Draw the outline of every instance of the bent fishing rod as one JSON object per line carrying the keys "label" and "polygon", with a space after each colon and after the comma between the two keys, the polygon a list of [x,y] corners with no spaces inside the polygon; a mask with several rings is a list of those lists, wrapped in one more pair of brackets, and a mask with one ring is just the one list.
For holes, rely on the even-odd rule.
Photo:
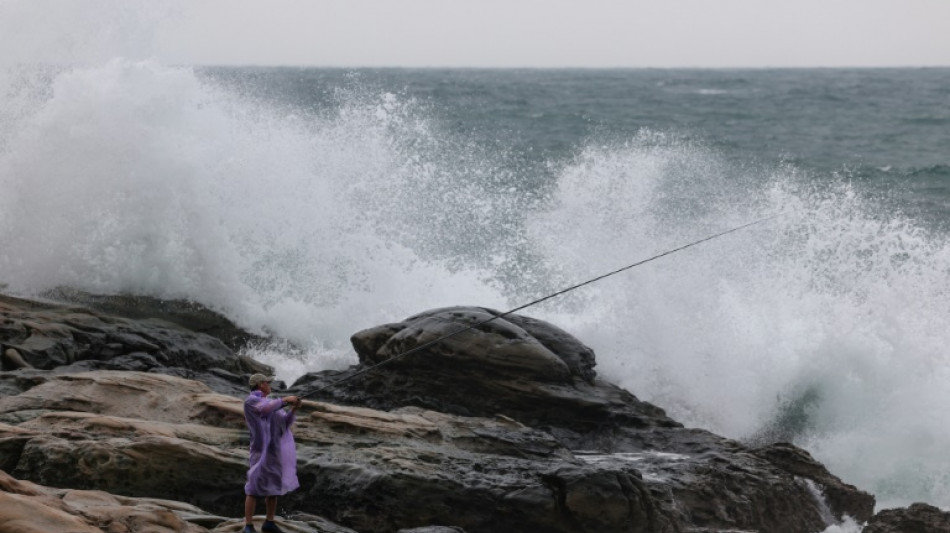
{"label": "bent fishing rod", "polygon": [[331,383],[326,384],[298,397],[302,399],[313,395],[326,389],[370,372],[403,357],[423,350],[445,340],[467,331],[475,329],[490,322],[507,316],[519,311],[596,282],[653,261],[715,239],[770,220],[780,216],[776,214],[750,222],[663,252],[643,260],[622,267],[557,291],[537,299],[444,335],[389,358],[381,362],[353,373]]}

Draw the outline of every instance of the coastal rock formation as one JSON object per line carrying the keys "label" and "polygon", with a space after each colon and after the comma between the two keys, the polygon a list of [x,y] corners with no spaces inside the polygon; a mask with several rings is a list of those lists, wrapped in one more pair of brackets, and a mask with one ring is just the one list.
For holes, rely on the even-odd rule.
{"label": "coastal rock formation", "polygon": [[[307,374],[293,388],[324,400],[389,410],[413,406],[466,416],[503,416],[551,434],[582,462],[619,473],[631,469],[637,473],[638,498],[676,527],[776,531],[819,531],[826,527],[825,499],[815,495],[827,494],[831,513],[838,521],[847,515],[863,521],[873,514],[874,497],[840,481],[802,450],[788,444],[751,448],[700,429],[684,428],[657,407],[637,399],[633,394],[595,377],[593,351],[562,330],[543,321],[482,308],[458,307],[427,311],[398,322],[355,333],[352,340],[362,366],[345,371]],[[584,488],[579,493],[612,494],[608,490]],[[612,498],[628,489],[614,488]],[[380,368],[364,373],[365,368],[376,364]],[[436,344],[426,344],[451,334]],[[560,500],[571,495],[559,492]]]}
{"label": "coastal rock formation", "polygon": [[[0,522],[5,532],[29,533],[237,533],[243,528],[243,519],[232,519],[210,514],[197,507],[175,501],[152,498],[131,498],[98,491],[59,489],[16,479],[0,470]],[[281,525],[287,533],[357,533],[318,517],[301,516],[294,520],[282,520]],[[255,517],[255,523],[259,528],[263,518]]]}
{"label": "coastal rock formation", "polygon": [[886,509],[876,514],[861,532],[865,533],[944,533],[950,531],[950,513],[945,512],[936,507],[923,503],[915,503],[906,508]]}
{"label": "coastal rock formation", "polygon": [[[87,308],[21,299],[0,295],[0,370],[9,371],[31,368],[66,373],[90,370],[122,370],[164,373],[202,381],[221,393],[242,394],[246,388],[244,374],[267,371],[267,367],[249,358],[236,356],[233,351],[218,338],[193,331],[175,323],[153,318],[133,320],[100,313]],[[0,394],[11,391],[10,386],[17,387],[8,380],[0,385]]]}
{"label": "coastal rock formation", "polygon": [[[499,313],[481,308],[453,308],[431,311],[354,335],[353,342],[361,364],[343,372],[330,371],[305,375],[290,390],[316,399],[304,403],[295,426],[301,488],[281,499],[280,513],[293,519],[291,531],[387,532],[408,531],[525,532],[707,532],[720,531],[817,532],[846,515],[865,522],[873,511],[873,498],[835,477],[803,451],[787,443],[755,448],[674,422],[662,410],[597,377],[593,352],[566,332],[543,321],[515,315],[489,320]],[[0,375],[0,468],[36,491],[34,505],[47,505],[101,531],[137,531],[62,505],[68,491],[103,491],[111,506],[137,507],[142,498],[181,502],[156,504],[197,530],[238,531],[239,521],[222,517],[239,515],[248,445],[241,409],[247,374],[271,369],[236,355],[222,340],[155,318],[132,320],[82,308],[0,297],[0,348],[5,366]],[[461,328],[474,328],[404,357],[398,355]],[[379,369],[355,376],[366,368],[385,362]]]}
{"label": "coastal rock formation", "polygon": [[[548,531],[614,531],[630,520],[650,527],[649,531],[670,530],[657,515],[634,468],[607,467],[577,460],[551,436],[506,419],[467,418],[411,408],[387,412],[308,401],[295,427],[302,489],[281,500],[297,511],[327,516],[362,531],[393,531],[402,527],[454,521],[484,530],[508,523],[511,532],[540,527]],[[240,501],[247,454],[240,399],[215,393],[201,383],[170,376],[134,372],[94,371],[52,376],[21,394],[0,398],[0,465],[19,479],[72,488],[103,490],[129,496],[157,496],[184,501],[223,515],[233,511]]]}

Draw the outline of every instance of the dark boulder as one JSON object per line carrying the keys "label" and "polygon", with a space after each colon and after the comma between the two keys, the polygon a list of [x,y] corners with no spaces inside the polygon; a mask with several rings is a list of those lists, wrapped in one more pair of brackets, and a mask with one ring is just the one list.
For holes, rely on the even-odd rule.
{"label": "dark boulder", "polygon": [[863,533],[945,533],[950,532],[950,513],[945,512],[936,507],[923,503],[915,503],[906,508],[886,509],[874,515],[863,530]]}
{"label": "dark boulder", "polygon": [[[238,355],[219,339],[158,318],[136,319],[121,318],[85,308],[50,302],[38,302],[0,295],[0,370],[18,372],[22,375],[38,375],[37,370],[67,373],[95,370],[115,370],[163,373],[202,381],[220,392],[239,394],[246,390],[246,375],[257,372],[271,372],[270,368],[249,358]],[[11,384],[7,378],[6,384],[0,383],[0,391]]]}
{"label": "dark boulder", "polygon": [[625,517],[622,523],[645,524],[643,531],[686,530],[693,528],[758,530],[778,533],[822,530],[845,515],[867,520],[874,505],[874,497],[840,481],[804,452],[788,444],[754,449],[703,430],[686,428],[668,417],[663,410],[596,376],[594,353],[571,335],[544,321],[482,308],[452,307],[417,314],[400,323],[383,325],[356,333],[351,340],[362,364],[341,372],[309,373],[293,386],[303,394],[339,403],[390,410],[412,406],[465,416],[504,417],[549,433],[584,462],[611,473],[634,472],[633,477],[564,479],[547,483],[564,509],[594,494],[611,495],[590,509],[602,510],[585,518],[586,525],[623,508],[638,518]]}

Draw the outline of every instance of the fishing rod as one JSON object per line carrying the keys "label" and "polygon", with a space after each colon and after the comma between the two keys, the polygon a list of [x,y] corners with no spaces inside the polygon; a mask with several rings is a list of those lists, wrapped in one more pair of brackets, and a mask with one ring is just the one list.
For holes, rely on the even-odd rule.
{"label": "fishing rod", "polygon": [[628,265],[565,288],[509,310],[439,337],[401,353],[328,384],[322,386],[298,397],[302,399],[327,389],[331,386],[339,384],[370,372],[407,355],[423,350],[445,340],[493,321],[577,289],[669,255],[767,221],[780,216],[776,214],[753,221],[658,254],[648,258]]}

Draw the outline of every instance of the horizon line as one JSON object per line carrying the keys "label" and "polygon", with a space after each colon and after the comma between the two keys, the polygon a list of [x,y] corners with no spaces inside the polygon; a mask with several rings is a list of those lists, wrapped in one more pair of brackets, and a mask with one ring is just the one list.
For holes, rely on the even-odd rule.
{"label": "horizon line", "polygon": [[228,62],[212,63],[172,63],[179,66],[208,67],[265,68],[310,68],[333,69],[378,69],[431,70],[823,70],[888,70],[904,69],[908,70],[939,69],[950,69],[950,64],[942,65],[855,65],[817,66],[801,65],[779,66],[571,66],[495,66],[485,65],[477,66],[443,65],[335,65],[300,63],[232,63]]}

